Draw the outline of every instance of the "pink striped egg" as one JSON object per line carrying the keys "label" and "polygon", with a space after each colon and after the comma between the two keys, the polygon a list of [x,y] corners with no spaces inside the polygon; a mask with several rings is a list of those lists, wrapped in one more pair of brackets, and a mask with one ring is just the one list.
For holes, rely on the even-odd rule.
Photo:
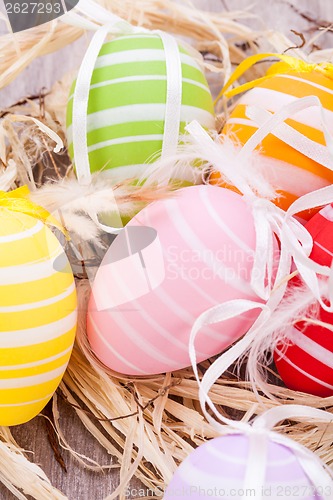
{"label": "pink striped egg", "polygon": [[[234,434],[219,437],[209,441],[199,447],[185,459],[175,473],[164,495],[164,500],[175,500],[181,498],[191,498],[191,500],[200,500],[204,498],[227,499],[257,498],[255,490],[251,488],[247,488],[244,481],[248,462],[249,450],[249,439],[247,435]],[[322,500],[321,492],[317,491],[306,475],[294,452],[289,448],[270,440],[268,444],[268,450],[264,484],[259,487],[263,498],[277,499],[282,498],[296,498],[300,500]]]}
{"label": "pink striped egg", "polygon": [[[289,346],[278,345],[275,354],[275,362],[280,375],[287,386],[291,389],[324,397],[333,396],[333,332],[322,326],[298,323],[286,333],[290,340]],[[310,219],[306,226],[313,238],[314,243],[312,252],[310,256],[314,261],[322,265],[331,266],[333,253],[333,206],[328,205]],[[333,325],[333,313],[328,313],[321,307],[317,316],[320,321]],[[293,281],[296,285],[299,281],[296,276]]]}
{"label": "pink striped egg", "polygon": [[[188,350],[189,336],[194,322],[201,313],[216,305],[232,299],[246,299],[259,300],[249,285],[256,239],[252,211],[242,196],[230,190],[208,185],[200,185],[181,189],[173,193],[172,197],[152,203],[135,216],[117,237],[109,249],[96,275],[88,308],[87,330],[91,346],[96,355],[104,364],[118,372],[133,375],[155,374],[182,368],[190,365]],[[255,311],[217,325],[202,328],[198,335],[195,345],[199,362],[221,352],[244,334],[252,324],[258,313]]]}

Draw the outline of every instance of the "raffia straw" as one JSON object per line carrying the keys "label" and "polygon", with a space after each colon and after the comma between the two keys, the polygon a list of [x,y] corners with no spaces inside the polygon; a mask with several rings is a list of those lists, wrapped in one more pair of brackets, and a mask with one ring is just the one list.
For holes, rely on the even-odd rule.
{"label": "raffia straw", "polygon": [[[144,2],[129,0],[98,0],[101,5],[130,22],[152,29],[160,29],[192,39],[200,50],[207,50],[223,60],[221,66],[206,65],[228,78],[231,71],[231,63],[230,54],[243,55],[235,44],[244,43],[249,43],[253,51],[260,51],[260,45],[267,37],[267,33],[254,31],[234,19],[238,18],[254,17],[252,13],[242,12],[222,12],[214,13],[197,10],[188,0],[185,4],[180,4],[170,0],[148,0]],[[66,25],[60,20],[56,20],[51,23],[41,25],[35,28],[19,33],[0,36],[0,52],[2,56],[0,60],[0,88],[4,87],[14,80],[33,60],[40,56],[57,51],[79,38],[84,33],[82,29]],[[279,51],[280,40],[274,48]],[[232,35],[231,42],[226,38]]]}
{"label": "raffia straw", "polygon": [[[63,393],[84,425],[106,450],[117,458],[120,465],[120,484],[117,490],[117,494],[124,491],[133,473],[151,490],[157,488],[162,489],[169,481],[178,464],[197,446],[206,440],[217,436],[216,431],[205,422],[199,407],[197,385],[191,369],[186,369],[164,375],[141,378],[124,377],[108,369],[99,362],[90,350],[86,335],[86,309],[91,287],[87,281],[81,280],[78,284],[79,308],[79,323],[76,346],[61,386]],[[281,404],[303,404],[317,408],[332,408],[333,398],[321,398],[296,392],[272,384],[268,387],[277,400],[275,402],[263,396],[258,403],[249,383],[238,380],[226,374],[213,385],[211,392],[212,401],[226,414],[236,411],[244,415],[243,419],[247,420],[254,415],[262,413],[266,409]],[[331,445],[333,423],[329,425],[310,421],[305,418],[286,423],[279,427],[280,432],[284,432],[314,451],[328,464],[333,463],[333,451]],[[147,466],[147,462],[154,466],[155,476]],[[58,427],[60,440],[65,444],[65,439]],[[203,371],[209,366],[207,361],[201,365]],[[133,447],[143,450],[142,457]],[[124,452],[120,453],[113,443],[117,444]],[[76,452],[69,450],[77,460]],[[130,458],[135,460],[130,468]]]}

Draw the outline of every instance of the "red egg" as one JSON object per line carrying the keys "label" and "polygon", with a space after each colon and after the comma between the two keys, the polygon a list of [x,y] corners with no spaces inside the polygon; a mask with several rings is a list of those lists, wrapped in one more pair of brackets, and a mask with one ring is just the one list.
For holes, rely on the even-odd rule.
{"label": "red egg", "polygon": [[[287,334],[291,342],[286,346],[279,344],[276,349],[274,357],[279,374],[288,388],[323,397],[333,396],[333,332],[326,328],[315,325],[306,324],[298,322]],[[333,205],[328,205],[310,219],[306,226],[314,241],[313,249],[310,257],[316,262],[322,265],[331,266],[333,255]],[[318,319],[323,322],[333,325],[333,314],[319,308]],[[296,285],[300,283],[298,278],[294,278],[292,282]]]}

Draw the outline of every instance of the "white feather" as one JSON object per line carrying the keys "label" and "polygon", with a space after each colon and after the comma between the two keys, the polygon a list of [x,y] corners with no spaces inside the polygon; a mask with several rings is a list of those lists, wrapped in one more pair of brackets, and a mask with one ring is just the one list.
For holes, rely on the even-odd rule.
{"label": "white feather", "polygon": [[98,222],[103,215],[108,214],[109,218],[116,227],[122,227],[122,217],[131,217],[146,204],[159,197],[162,191],[145,187],[129,182],[117,185],[112,178],[106,178],[98,173],[93,175],[91,185],[81,185],[76,178],[66,178],[57,182],[44,184],[41,188],[31,193],[31,199],[54,215],[69,231],[85,241],[95,241],[98,245],[98,239],[103,233],[103,229]]}
{"label": "white feather", "polygon": [[149,184],[167,185],[171,179],[178,179],[189,180],[194,183],[203,182],[208,178],[212,170],[219,172],[223,182],[237,187],[237,180],[242,185],[246,185],[254,194],[262,198],[272,199],[277,197],[276,188],[265,176],[271,161],[256,151],[248,158],[238,157],[242,149],[232,137],[226,136],[220,136],[216,133],[212,133],[212,140],[200,142],[190,135],[183,135],[182,140],[183,144],[179,146],[176,154],[167,158],[157,160],[144,171],[140,180]]}
{"label": "white feather", "polygon": [[[266,324],[251,345],[245,356],[248,356],[247,363],[247,375],[252,384],[253,389],[256,393],[260,390],[269,397],[272,397],[266,380],[267,376],[267,366],[273,361],[273,354],[277,344],[281,343],[287,346],[288,341],[292,340],[290,336],[292,331],[292,326],[298,322],[307,319],[314,320],[318,317],[319,307],[319,303],[314,299],[312,291],[302,283],[298,285],[291,281],[286,294],[279,306],[273,313]],[[322,298],[328,296],[328,284],[327,280],[320,282]],[[239,360],[240,364],[244,360]]]}

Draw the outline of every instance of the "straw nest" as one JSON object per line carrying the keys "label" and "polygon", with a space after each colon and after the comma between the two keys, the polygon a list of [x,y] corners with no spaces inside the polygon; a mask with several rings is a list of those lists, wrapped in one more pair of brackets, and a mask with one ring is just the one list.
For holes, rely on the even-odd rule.
{"label": "straw nest", "polygon": [[[117,458],[120,469],[120,485],[109,498],[124,497],[126,484],[134,474],[150,489],[160,493],[181,461],[197,446],[206,440],[215,436],[216,432],[203,418],[198,400],[197,384],[190,369],[153,377],[139,378],[122,377],[102,366],[89,350],[85,334],[85,316],[90,287],[83,273],[77,273],[80,318],[77,339],[69,366],[59,389],[53,399],[54,425],[61,443],[68,447],[59,422],[58,401],[60,395],[71,405],[86,428],[106,450]],[[68,194],[75,182],[67,153],[55,154],[53,150],[55,132],[66,144],[65,117],[66,100],[72,77],[67,75],[45,95],[31,96],[0,112],[0,189],[7,190],[23,184],[28,184],[35,200],[53,211],[61,199],[72,202]],[[252,53],[273,50],[281,53],[294,45],[283,35],[273,31],[256,32],[243,24],[243,19],[252,15],[245,12],[208,13],[197,10],[188,2],[177,4],[170,0],[99,0],[102,5],[135,24],[154,29],[162,29],[186,38],[201,54],[211,86],[219,89],[231,72],[233,66]],[[67,25],[59,20],[16,35],[14,44],[12,34],[0,37],[0,88],[4,87],[16,78],[29,63],[39,56],[59,50],[80,37],[84,33],[81,29]],[[223,414],[247,420],[273,406],[283,404],[305,404],[317,408],[329,409],[333,407],[333,398],[324,399],[294,392],[282,387],[277,379],[269,386],[274,399],[255,396],[248,382],[240,379],[230,372],[222,376],[214,385],[210,396]],[[0,428],[0,480],[19,498],[25,498],[21,490],[37,499],[66,498],[51,483],[39,467],[28,460],[13,438],[8,428]],[[333,460],[333,451],[331,445],[333,426],[304,418],[282,423],[278,429],[316,452],[329,465]],[[118,205],[126,216],[165,193],[125,184],[117,185],[115,192]],[[93,255],[97,266],[106,243],[88,218],[76,214],[75,207],[64,214],[67,228],[73,227],[84,244],[92,245],[91,234],[96,240]],[[311,52],[312,40],[301,49],[291,49],[290,54],[316,61],[333,56],[329,51]],[[69,450],[84,468],[99,469],[89,459]],[[250,79],[263,75],[265,65],[258,65],[246,76]],[[226,110],[219,110],[218,129],[225,118]],[[210,365],[208,361],[199,365],[202,372]],[[92,189],[99,189],[97,179]]]}

